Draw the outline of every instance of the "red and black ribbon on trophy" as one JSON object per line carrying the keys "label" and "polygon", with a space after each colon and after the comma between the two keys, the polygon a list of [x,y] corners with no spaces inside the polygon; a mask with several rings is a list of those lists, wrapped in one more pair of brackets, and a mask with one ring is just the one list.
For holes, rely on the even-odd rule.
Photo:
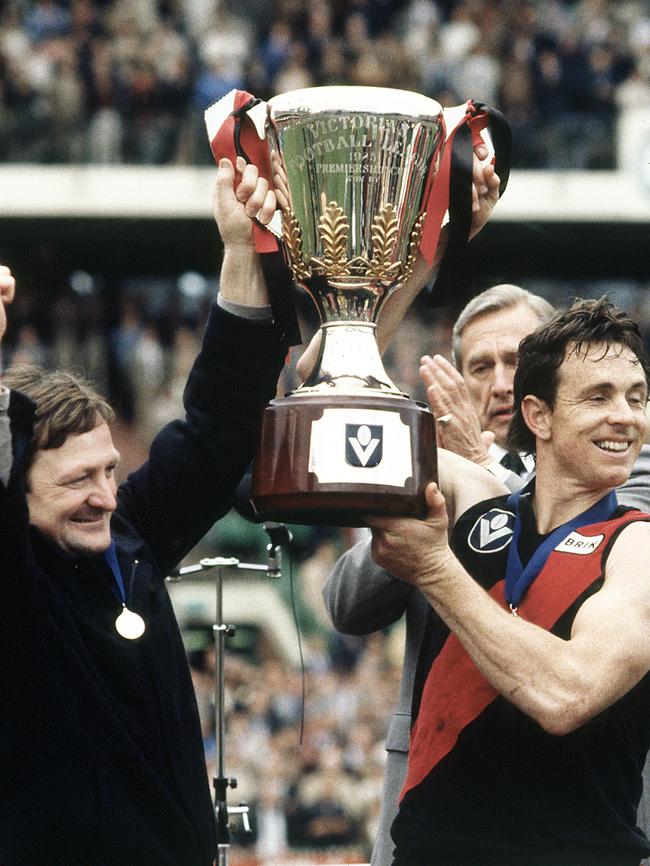
{"label": "red and black ribbon on trophy", "polygon": [[465,105],[454,109],[446,109],[442,116],[457,112],[456,121],[446,132],[446,141],[438,171],[432,173],[425,195],[424,209],[427,213],[420,249],[429,264],[433,263],[446,211],[449,216],[447,226],[448,236],[446,250],[427,300],[431,306],[445,306],[455,296],[462,295],[471,278],[470,260],[467,251],[472,218],[472,173],[473,149],[485,141],[482,135],[484,129],[488,131],[493,146],[495,171],[500,179],[499,196],[503,195],[509,179],[512,142],[511,130],[504,116],[497,110],[470,99]]}

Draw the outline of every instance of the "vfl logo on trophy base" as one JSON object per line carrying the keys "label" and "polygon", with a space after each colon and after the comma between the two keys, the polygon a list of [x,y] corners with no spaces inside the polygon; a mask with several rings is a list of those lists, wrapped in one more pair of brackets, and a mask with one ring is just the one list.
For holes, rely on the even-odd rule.
{"label": "vfl logo on trophy base", "polygon": [[346,424],[345,433],[345,460],[351,466],[368,468],[377,466],[381,462],[383,454],[383,429],[381,425],[353,424]]}
{"label": "vfl logo on trophy base", "polygon": [[510,542],[513,532],[515,517],[513,513],[499,509],[493,509],[477,519],[469,534],[468,543],[471,549],[479,553],[493,553],[504,549]]}

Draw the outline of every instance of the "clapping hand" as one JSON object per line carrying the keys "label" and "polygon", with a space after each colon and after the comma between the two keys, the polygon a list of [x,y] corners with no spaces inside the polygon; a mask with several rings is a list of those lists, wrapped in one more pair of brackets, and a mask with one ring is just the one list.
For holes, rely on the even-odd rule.
{"label": "clapping hand", "polygon": [[0,342],[6,330],[7,320],[5,307],[12,302],[15,294],[16,281],[8,266],[0,265]]}

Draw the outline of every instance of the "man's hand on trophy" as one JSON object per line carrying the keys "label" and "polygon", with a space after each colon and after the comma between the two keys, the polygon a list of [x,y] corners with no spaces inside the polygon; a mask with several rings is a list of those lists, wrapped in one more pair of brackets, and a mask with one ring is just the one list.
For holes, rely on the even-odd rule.
{"label": "man's hand on trophy", "polygon": [[253,220],[266,224],[271,220],[276,209],[276,199],[266,180],[260,176],[257,167],[238,157],[236,161],[236,168],[229,159],[224,158],[219,161],[217,177],[214,189],[213,204],[214,214],[224,245],[224,255],[221,272],[220,295],[225,300],[248,306],[263,307],[270,303],[259,255],[256,251],[253,234]]}
{"label": "man's hand on trophy", "polygon": [[469,236],[470,240],[481,230],[488,220],[499,198],[500,179],[496,172],[492,161],[488,159],[489,155],[488,149],[483,143],[474,148],[473,155],[472,211],[472,219]]}
{"label": "man's hand on trophy", "polygon": [[448,563],[454,561],[448,542],[449,519],[445,500],[438,485],[432,482],[427,485],[425,492],[428,513],[425,519],[382,517],[367,517],[366,522],[372,531],[371,551],[373,560],[393,576],[424,589],[435,583],[438,576]]}
{"label": "man's hand on trophy", "polygon": [[427,389],[427,396],[432,412],[436,418],[436,429],[438,445],[478,464],[486,467],[493,462],[487,450],[494,438],[494,434],[482,432],[479,419],[469,394],[466,383],[459,371],[441,355],[425,356],[420,361],[419,375]]}
{"label": "man's hand on trophy", "polygon": [[245,246],[254,249],[252,227],[254,218],[264,225],[269,223],[276,211],[276,200],[275,193],[269,189],[268,182],[260,176],[256,166],[240,157],[236,159],[236,170],[230,160],[223,158],[219,162],[213,197],[213,212],[225,247]]}

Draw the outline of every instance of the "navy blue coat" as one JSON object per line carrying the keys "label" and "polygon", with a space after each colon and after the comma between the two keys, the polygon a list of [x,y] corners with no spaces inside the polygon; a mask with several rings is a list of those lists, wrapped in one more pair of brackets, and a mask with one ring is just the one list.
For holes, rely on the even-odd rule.
{"label": "navy blue coat", "polygon": [[10,407],[14,453],[12,476],[0,499],[0,673],[2,677],[0,734],[0,864],[10,866],[210,866],[216,853],[214,820],[194,692],[181,638],[163,579],[229,506],[234,489],[253,455],[262,408],[273,395],[285,349],[273,325],[240,319],[214,306],[200,353],[183,394],[187,419],[169,424],[154,440],[148,461],[121,485],[111,529],[125,583],[133,576],[128,606],[142,615],[148,627],[141,638],[130,642],[116,633],[115,620],[121,608],[113,577],[102,556],[68,557],[29,523],[21,470],[22,454],[30,436],[33,407],[26,397],[13,392]]}

